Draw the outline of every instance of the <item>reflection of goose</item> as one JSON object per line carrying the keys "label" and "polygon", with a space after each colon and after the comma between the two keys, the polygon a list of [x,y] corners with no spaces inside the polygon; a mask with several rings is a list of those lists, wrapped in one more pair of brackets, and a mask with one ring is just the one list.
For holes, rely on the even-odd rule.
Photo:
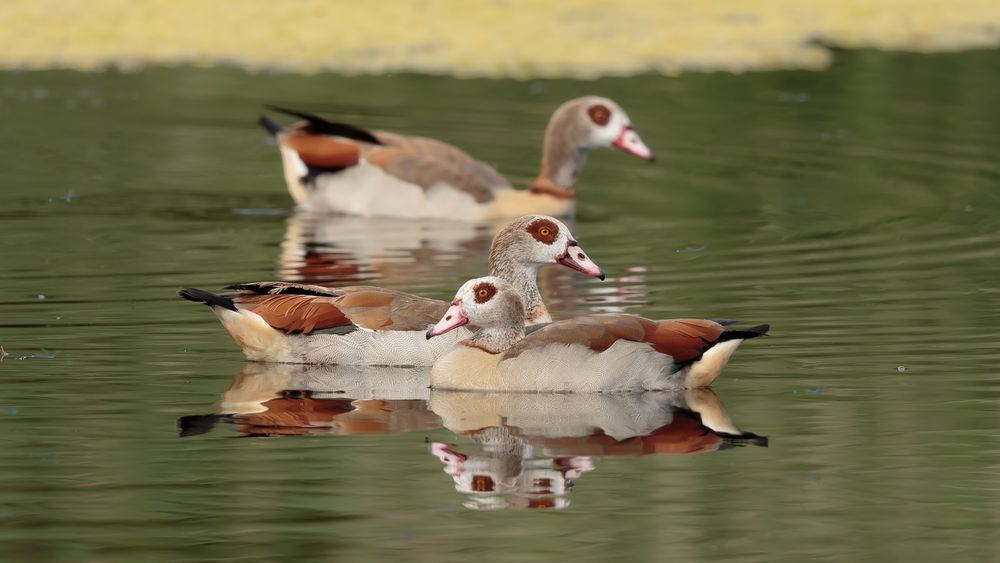
{"label": "reflection of goose", "polygon": [[767,438],[741,432],[733,423],[717,396],[709,390],[610,395],[594,394],[494,394],[428,391],[429,369],[263,364],[249,363],[222,395],[213,414],[180,417],[178,424],[182,438],[209,432],[219,421],[233,426],[240,436],[392,434],[446,428],[476,444],[475,452],[464,453],[452,444],[433,442],[429,450],[444,463],[444,471],[453,478],[457,490],[470,495],[465,505],[475,509],[504,508],[561,508],[569,505],[566,496],[578,478],[595,468],[595,457],[702,453],[742,444],[767,445]]}
{"label": "reflection of goose", "polygon": [[440,419],[426,408],[427,388],[429,374],[427,368],[323,366],[248,363],[218,400],[215,414],[182,417],[178,422],[182,436],[192,436],[209,431],[219,420],[236,425],[240,435],[372,434],[389,434],[440,427]]}
{"label": "reflection of goose", "polygon": [[743,433],[733,424],[721,402],[711,390],[699,389],[681,392],[649,392],[637,394],[491,394],[435,391],[431,393],[430,405],[446,427],[473,440],[479,450],[468,454],[459,451],[454,445],[437,442],[430,445],[430,452],[442,461],[445,473],[452,477],[457,491],[471,495],[466,507],[478,509],[516,508],[561,508],[569,505],[565,495],[582,474],[595,468],[595,456],[636,456],[654,454],[695,454],[723,449],[727,444],[738,445],[746,443],[767,446],[767,438]]}
{"label": "reflection of goose", "polygon": [[542,213],[559,216],[571,214],[575,205],[575,187],[588,152],[595,148],[613,147],[651,161],[652,153],[633,129],[627,114],[613,100],[592,96],[567,101],[553,114],[545,135],[541,171],[529,190],[514,190],[508,181],[489,165],[476,160],[457,148],[433,139],[405,136],[382,131],[368,131],[349,125],[330,122],[311,114],[278,108],[272,109],[304,119],[302,123],[284,128],[263,116],[260,123],[277,137],[287,186],[299,207],[367,216],[387,216],[409,218],[440,218],[452,221],[475,221],[518,216],[527,213]]}
{"label": "reflection of goose", "polygon": [[436,360],[432,373],[432,386],[442,389],[497,391],[610,391],[706,387],[717,378],[742,340],[767,334],[768,324],[741,330],[731,330],[716,322],[702,319],[652,320],[632,315],[593,315],[555,322],[526,332],[524,321],[525,310],[518,293],[510,284],[496,277],[484,277],[468,281],[460,288],[447,312],[428,333],[428,339],[468,324],[478,327],[475,333]]}
{"label": "reflection of goose", "polygon": [[[391,218],[365,218],[350,216],[336,216],[298,211],[288,217],[286,232],[281,248],[279,279],[309,284],[328,285],[370,283],[436,288],[453,283],[455,276],[466,277],[480,271],[483,257],[488,255],[491,240],[506,224],[483,223],[477,224]],[[564,268],[543,268],[538,273],[538,282],[555,317],[564,317],[588,312],[605,313],[621,313],[635,306],[647,304],[647,291],[644,266],[633,266],[600,284],[590,283]]]}
{"label": "reflection of goose", "polygon": [[532,447],[527,445],[507,427],[492,427],[480,430],[470,438],[481,450],[469,455],[461,454],[449,444],[435,442],[430,445],[430,452],[442,461],[445,473],[452,477],[457,491],[471,496],[464,505],[473,509],[550,508],[560,509],[570,505],[564,495],[569,492],[576,478],[595,467],[588,457],[535,458]]}
{"label": "reflection of goose", "polygon": [[[439,341],[428,342],[423,332],[447,310],[447,303],[399,291],[373,287],[348,287],[335,289],[275,282],[230,285],[234,292],[219,295],[196,289],[181,289],[180,297],[209,305],[249,360],[289,363],[399,365],[428,365],[461,338],[461,333]],[[525,298],[527,310],[525,321],[531,324],[552,321],[538,290],[536,279],[539,265],[558,263],[591,276],[603,278],[604,274],[582,249],[564,224],[549,216],[526,216],[513,221],[498,234],[493,243],[489,258],[490,272],[513,283]]]}
{"label": "reflection of goose", "polygon": [[461,271],[480,270],[483,256],[488,254],[492,238],[506,225],[497,225],[445,222],[437,220],[409,220],[389,218],[364,218],[348,216],[333,216],[299,211],[290,216],[282,245],[280,276],[283,280],[317,284],[353,283],[375,281],[386,284],[427,280],[451,270],[458,264]]}

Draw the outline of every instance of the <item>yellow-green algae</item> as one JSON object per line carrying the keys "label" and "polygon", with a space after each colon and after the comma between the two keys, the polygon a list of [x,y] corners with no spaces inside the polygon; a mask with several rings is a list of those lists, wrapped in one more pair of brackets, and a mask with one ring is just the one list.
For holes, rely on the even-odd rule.
{"label": "yellow-green algae", "polygon": [[993,0],[740,0],[693,2],[689,0],[583,0],[567,2],[548,0],[381,0],[370,2],[335,0],[169,0],[5,0],[0,6],[0,35],[6,38],[0,53],[0,69],[66,68],[92,70],[110,67],[131,68],[145,64],[234,64],[253,69],[277,69],[300,72],[330,70],[348,73],[403,71],[494,77],[587,77],[655,72],[674,73],[689,69],[737,71],[784,68],[822,69],[831,59],[824,45],[926,51],[987,47],[1000,45],[1000,2]]}

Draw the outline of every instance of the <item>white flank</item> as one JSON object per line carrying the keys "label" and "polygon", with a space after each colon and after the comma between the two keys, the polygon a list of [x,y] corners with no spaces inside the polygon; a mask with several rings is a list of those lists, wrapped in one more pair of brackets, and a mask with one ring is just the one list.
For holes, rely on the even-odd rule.
{"label": "white flank", "polygon": [[603,352],[595,352],[582,346],[553,344],[526,352],[514,358],[501,360],[502,355],[489,354],[479,349],[459,346],[436,361],[432,371],[431,386],[436,389],[536,392],[587,392],[674,389],[682,387],[683,382],[672,375],[673,365],[670,357],[656,352],[649,344],[620,340]]}
{"label": "white flank", "polygon": [[505,186],[496,187],[493,200],[479,204],[471,195],[448,184],[440,183],[426,189],[412,183],[401,180],[364,161],[340,172],[319,175],[313,188],[305,188],[299,179],[306,173],[305,166],[293,150],[282,148],[285,176],[290,193],[301,208],[314,211],[343,213],[371,217],[396,217],[412,219],[446,219],[472,222],[516,217],[529,213],[566,216],[573,212],[575,203],[574,199],[559,199],[546,195],[511,189]]}
{"label": "white flank", "polygon": [[436,185],[427,190],[415,184],[401,180],[363,161],[357,165],[334,174],[325,174],[318,177],[314,191],[307,200],[299,203],[305,208],[332,211],[370,217],[375,216],[477,220],[483,219],[485,206],[477,204],[472,196],[447,185]]}
{"label": "white flank", "polygon": [[288,335],[269,326],[259,315],[247,310],[236,312],[220,307],[212,307],[215,314],[243,351],[248,360],[266,362],[304,364],[372,365],[387,366],[429,366],[457,342],[470,336],[472,331],[463,327],[441,336],[427,340],[424,331],[386,331],[357,330],[344,335],[328,334]]}
{"label": "white flank", "polygon": [[345,335],[318,334],[285,336],[290,345],[292,357],[297,358],[293,363],[393,366],[428,366],[460,340],[469,337],[472,332],[463,328],[428,340],[424,331],[399,331],[395,330],[373,331],[358,330]]}

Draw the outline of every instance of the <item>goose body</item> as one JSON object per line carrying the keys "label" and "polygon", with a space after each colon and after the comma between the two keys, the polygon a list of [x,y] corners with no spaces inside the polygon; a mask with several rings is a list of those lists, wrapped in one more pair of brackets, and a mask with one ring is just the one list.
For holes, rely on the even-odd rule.
{"label": "goose body", "polygon": [[277,138],[287,187],[299,208],[360,215],[481,221],[515,217],[528,213],[563,216],[574,212],[577,181],[589,150],[610,146],[651,161],[652,153],[634,130],[626,113],[611,99],[589,96],[568,101],[555,111],[545,134],[540,174],[527,190],[516,190],[498,171],[458,148],[434,139],[361,129],[351,125],[331,122],[312,114],[280,108],[272,109],[306,120],[285,128],[263,116],[260,123]]}
{"label": "goose body", "polygon": [[[407,366],[429,365],[461,339],[472,334],[466,329],[439,341],[429,341],[424,337],[427,328],[448,311],[448,303],[390,289],[365,286],[334,288],[283,282],[258,282],[228,286],[231,291],[219,294],[191,288],[181,289],[180,297],[209,305],[249,360],[282,363]],[[551,318],[541,299],[536,282],[537,270],[541,265],[559,263],[603,280],[603,273],[578,245],[567,227],[555,218],[543,216],[526,216],[511,222],[494,239],[489,260],[491,273],[508,279],[528,297],[529,311],[523,322],[531,324],[549,322]]]}
{"label": "goose body", "polygon": [[468,281],[459,291],[448,312],[428,333],[428,339],[472,323],[479,329],[435,362],[432,372],[432,388],[461,390],[537,392],[590,392],[656,390],[707,387],[718,377],[732,355],[743,340],[766,334],[769,326],[762,325],[744,330],[731,330],[716,322],[702,319],[654,320],[627,314],[593,315],[551,323],[525,333],[522,303],[515,289],[499,278],[486,277]]}

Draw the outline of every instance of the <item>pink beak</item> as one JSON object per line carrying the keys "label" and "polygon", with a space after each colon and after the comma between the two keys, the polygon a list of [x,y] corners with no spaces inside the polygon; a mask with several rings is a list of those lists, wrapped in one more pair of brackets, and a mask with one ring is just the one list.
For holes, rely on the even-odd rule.
{"label": "pink beak", "polygon": [[575,240],[571,240],[568,245],[564,254],[558,261],[561,264],[590,276],[603,280],[605,279],[605,275],[602,269],[595,263],[591,260]]}
{"label": "pink beak", "polygon": [[616,147],[624,152],[652,162],[655,160],[651,150],[643,141],[636,131],[630,125],[626,125],[622,129],[620,134],[613,144]]}
{"label": "pink beak", "polygon": [[443,334],[467,324],[469,321],[468,317],[463,313],[460,307],[460,302],[458,301],[452,303],[448,310],[439,322],[426,332],[426,339]]}

